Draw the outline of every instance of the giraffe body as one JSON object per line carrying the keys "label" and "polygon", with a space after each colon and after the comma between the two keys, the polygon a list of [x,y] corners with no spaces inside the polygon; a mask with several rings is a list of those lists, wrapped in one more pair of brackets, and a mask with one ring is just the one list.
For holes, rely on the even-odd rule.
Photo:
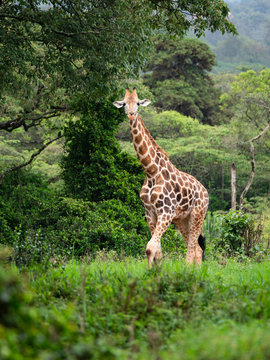
{"label": "giraffe body", "polygon": [[114,105],[118,107],[124,106],[130,122],[130,129],[134,146],[138,157],[144,169],[146,175],[145,180],[140,193],[140,197],[145,207],[145,214],[152,236],[146,247],[146,253],[148,260],[148,265],[161,258],[162,254],[160,241],[162,236],[171,223],[175,225],[183,235],[187,248],[186,262],[190,263],[194,262],[200,264],[203,252],[201,247],[198,242],[198,239],[202,233],[202,226],[208,206],[209,200],[207,191],[199,181],[189,174],[179,171],[171,162],[167,154],[157,144],[142,121],[137,111],[139,105],[146,106],[150,103],[148,100],[139,101],[135,88],[131,94],[127,88],[125,97],[123,101],[114,102]]}

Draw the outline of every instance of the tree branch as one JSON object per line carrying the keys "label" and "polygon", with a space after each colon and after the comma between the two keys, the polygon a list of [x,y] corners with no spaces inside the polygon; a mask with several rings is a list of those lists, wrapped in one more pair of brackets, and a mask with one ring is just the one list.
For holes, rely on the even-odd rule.
{"label": "tree branch", "polygon": [[10,173],[11,172],[16,171],[28,165],[45,149],[51,144],[55,141],[63,137],[63,135],[60,135],[44,144],[39,150],[32,154],[32,155],[29,160],[24,163],[15,166],[9,169],[4,171],[0,176],[0,184],[1,186],[2,182],[6,175]]}
{"label": "tree branch", "polygon": [[254,142],[260,138],[269,130],[270,126],[270,120],[267,125],[261,133],[249,140],[250,147],[251,165],[251,172],[250,177],[247,183],[245,188],[242,193],[240,197],[239,207],[240,211],[242,211],[244,206],[244,198],[246,195],[253,181],[255,173],[255,165],[254,146]]}
{"label": "tree branch", "polygon": [[[0,130],[4,130],[10,132],[22,126],[23,126],[26,131],[31,127],[39,125],[42,120],[44,120],[55,117],[60,116],[61,112],[67,110],[65,107],[61,108],[62,107],[56,107],[51,110],[39,115],[30,117],[27,116],[27,112],[13,119],[7,121],[3,123],[0,122]],[[31,123],[26,123],[29,122]]]}

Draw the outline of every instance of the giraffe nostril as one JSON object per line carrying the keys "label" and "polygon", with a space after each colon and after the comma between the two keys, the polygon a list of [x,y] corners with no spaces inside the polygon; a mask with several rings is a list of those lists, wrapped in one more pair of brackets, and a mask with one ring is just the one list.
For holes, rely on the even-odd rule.
{"label": "giraffe nostril", "polygon": [[132,116],[135,114],[132,112],[128,113]]}

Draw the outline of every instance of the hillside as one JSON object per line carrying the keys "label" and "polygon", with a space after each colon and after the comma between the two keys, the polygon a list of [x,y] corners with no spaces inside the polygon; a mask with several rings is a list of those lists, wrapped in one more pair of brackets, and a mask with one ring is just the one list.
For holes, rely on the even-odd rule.
{"label": "hillside", "polygon": [[230,18],[238,30],[239,36],[226,35],[222,35],[221,32],[212,33],[208,31],[205,37],[206,42],[210,44],[217,57],[218,65],[214,71],[219,72],[229,71],[236,72],[244,68],[252,68],[257,70],[270,66],[270,42],[269,38],[270,32],[270,2],[266,0],[245,0],[235,1],[229,0],[228,4],[230,8]]}

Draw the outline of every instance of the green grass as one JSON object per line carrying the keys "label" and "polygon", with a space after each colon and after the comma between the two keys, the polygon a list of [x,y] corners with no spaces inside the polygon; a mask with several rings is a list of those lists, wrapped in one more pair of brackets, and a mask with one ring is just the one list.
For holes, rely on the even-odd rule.
{"label": "green grass", "polygon": [[[46,269],[36,268],[18,275],[20,280],[28,278],[29,286],[25,294],[32,299],[26,302],[29,309],[38,312],[33,321],[40,321],[31,346],[36,350],[28,359],[91,359],[212,359],[265,359],[270,357],[270,262],[255,263],[251,262],[239,263],[233,260],[228,260],[225,266],[215,262],[208,262],[199,267],[189,266],[175,258],[165,260],[158,266],[151,269],[147,268],[146,260],[138,260],[130,258],[121,261],[108,257],[104,260],[101,256],[91,263],[74,261]],[[36,338],[38,333],[43,333],[44,344],[40,346]],[[21,359],[14,357],[1,357],[5,359]],[[1,326],[0,328],[0,346],[1,344]]]}

